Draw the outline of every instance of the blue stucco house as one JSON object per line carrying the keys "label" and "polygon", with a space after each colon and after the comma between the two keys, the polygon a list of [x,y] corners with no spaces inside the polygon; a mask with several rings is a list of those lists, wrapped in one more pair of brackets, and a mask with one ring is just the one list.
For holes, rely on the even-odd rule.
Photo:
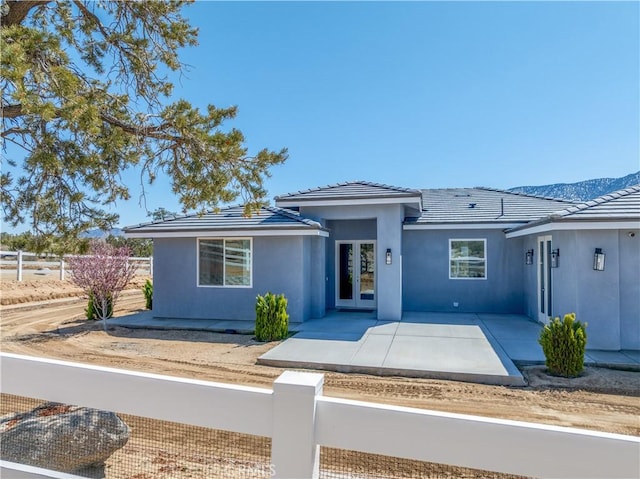
{"label": "blue stucco house", "polygon": [[581,204],[487,188],[461,188],[417,190],[359,181],[301,191],[276,197],[274,207],[266,207],[247,218],[241,207],[234,207],[202,215],[191,215],[125,228],[126,236],[154,239],[154,316],[170,318],[245,320],[254,318],[255,297],[268,291],[287,295],[291,322],[323,317],[331,309],[375,310],[379,319],[399,320],[404,311],[477,312],[523,314],[545,323],[552,316],[573,312],[589,324],[589,347],[596,349],[640,349],[640,185]]}

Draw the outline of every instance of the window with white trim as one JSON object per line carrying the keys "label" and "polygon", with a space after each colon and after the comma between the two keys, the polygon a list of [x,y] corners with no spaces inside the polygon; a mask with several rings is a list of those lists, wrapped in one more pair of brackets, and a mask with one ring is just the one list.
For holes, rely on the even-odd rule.
{"label": "window with white trim", "polygon": [[450,279],[486,279],[486,239],[449,239],[449,247]]}
{"label": "window with white trim", "polygon": [[251,239],[243,238],[231,238],[227,239],[198,239],[198,286],[251,287],[251,260],[252,244]]}

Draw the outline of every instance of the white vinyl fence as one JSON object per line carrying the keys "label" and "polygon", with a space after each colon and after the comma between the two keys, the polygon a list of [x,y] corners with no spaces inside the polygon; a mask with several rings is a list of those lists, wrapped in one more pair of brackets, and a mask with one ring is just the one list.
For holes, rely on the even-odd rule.
{"label": "white vinyl fence", "polygon": [[640,470],[640,438],[571,428],[432,411],[323,397],[323,374],[285,371],[274,383],[272,390],[216,383],[192,379],[170,377],[5,353],[0,353],[3,393],[78,405],[146,417],[260,436],[270,437],[272,469],[276,478],[317,478],[319,470],[319,446],[351,450],[535,477],[626,478],[637,477]]}
{"label": "white vinyl fence", "polygon": [[[72,255],[66,255],[62,257],[58,257],[51,255],[42,256],[36,253],[20,251],[0,251],[0,263],[3,268],[15,268],[17,281],[23,281],[24,271],[26,266],[37,266],[42,269],[47,268],[57,269],[59,273],[59,279],[64,281],[66,270],[65,258]],[[153,276],[153,256],[148,257],[131,257],[130,260],[139,264],[138,271],[142,271],[150,276]],[[25,262],[25,258],[37,258],[34,260]]]}

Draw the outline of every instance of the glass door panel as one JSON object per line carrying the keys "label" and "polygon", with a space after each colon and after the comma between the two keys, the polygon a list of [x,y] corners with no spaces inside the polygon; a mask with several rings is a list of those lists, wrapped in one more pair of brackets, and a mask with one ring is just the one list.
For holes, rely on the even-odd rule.
{"label": "glass door panel", "polygon": [[546,324],[552,315],[552,285],[551,262],[552,236],[540,236],[538,239],[538,256],[539,260],[538,269],[538,320]]}
{"label": "glass door panel", "polygon": [[373,301],[375,298],[375,249],[373,243],[360,243],[360,261],[359,284],[359,300],[364,301]]}
{"label": "glass door panel", "polygon": [[375,294],[376,282],[375,276],[376,264],[376,255],[375,242],[369,241],[337,241],[336,246],[336,307],[369,309],[375,308],[376,298]]}
{"label": "glass door panel", "polygon": [[353,300],[353,253],[354,245],[351,243],[340,243],[338,250],[338,289],[339,293],[338,298],[341,300]]}

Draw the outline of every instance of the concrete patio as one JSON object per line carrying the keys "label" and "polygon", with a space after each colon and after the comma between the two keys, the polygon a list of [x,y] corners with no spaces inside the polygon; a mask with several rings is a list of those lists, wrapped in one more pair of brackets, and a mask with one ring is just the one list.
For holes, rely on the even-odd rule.
{"label": "concrete patio", "polygon": [[298,334],[258,358],[258,363],[282,367],[297,367],[382,375],[448,379],[504,385],[524,385],[525,381],[514,363],[514,359],[524,363],[535,363],[545,360],[537,341],[541,326],[524,317],[511,315],[435,313],[406,312],[400,322],[377,321],[373,313],[331,312],[326,318],[304,322],[292,328]]}
{"label": "concrete patio", "polygon": [[[400,321],[378,321],[373,312],[353,312],[329,311],[325,318],[290,325],[290,330],[296,334],[260,357],[257,363],[279,367],[316,369],[393,376],[435,378],[504,385],[524,385],[525,381],[516,365],[544,364],[544,355],[537,341],[542,326],[522,315],[466,313],[405,312]],[[162,318],[154,318],[151,310],[132,315],[110,319],[108,325],[132,328],[179,330],[194,330],[233,333],[253,333],[254,321],[197,320]],[[588,365],[623,367],[640,370],[640,351],[607,351],[587,350],[584,362]]]}

